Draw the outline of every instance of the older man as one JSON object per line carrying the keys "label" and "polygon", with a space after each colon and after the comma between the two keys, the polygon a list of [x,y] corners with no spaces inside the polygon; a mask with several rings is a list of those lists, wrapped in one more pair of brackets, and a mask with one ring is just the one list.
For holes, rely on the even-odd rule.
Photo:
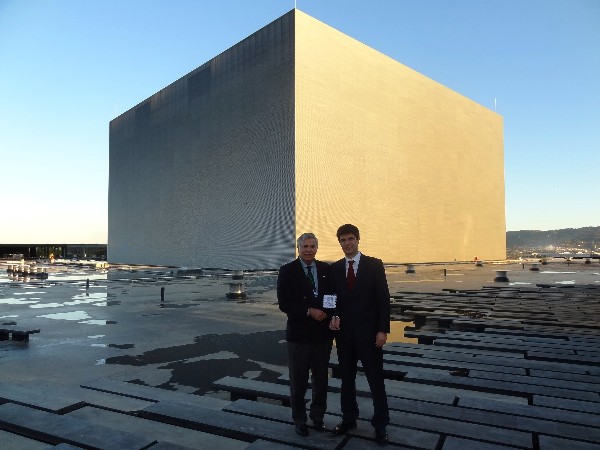
{"label": "older man", "polygon": [[289,360],[290,398],[292,413],[296,433],[302,436],[308,435],[305,395],[308,387],[309,371],[312,372],[312,401],[310,407],[310,415],[315,431],[324,431],[323,417],[327,407],[328,366],[332,343],[332,335],[328,325],[333,310],[324,306],[324,296],[331,292],[329,272],[330,268],[329,264],[315,260],[319,242],[313,233],[304,233],[297,239],[298,258],[280,268],[277,285],[277,292],[279,307],[287,316],[286,336]]}

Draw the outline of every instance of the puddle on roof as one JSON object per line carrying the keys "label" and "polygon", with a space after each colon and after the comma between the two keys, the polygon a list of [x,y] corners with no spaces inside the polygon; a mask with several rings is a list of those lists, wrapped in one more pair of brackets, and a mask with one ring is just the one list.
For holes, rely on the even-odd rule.
{"label": "puddle on roof", "polygon": [[89,279],[90,281],[97,280],[107,280],[107,274],[97,274],[81,272],[72,272],[67,274],[65,273],[53,273],[49,275],[48,280],[57,281],[81,281],[83,277],[85,284],[85,279]]}
{"label": "puddle on roof", "polygon": [[110,325],[119,323],[117,321],[107,320],[84,320],[79,322],[80,323],[90,324],[95,325]]}
{"label": "puddle on roof", "polygon": [[106,297],[89,297],[91,298],[81,297],[83,298],[78,298],[64,303],[65,306],[71,306],[85,304],[89,304],[102,302],[102,300],[106,300]]}
{"label": "puddle on roof", "polygon": [[64,306],[64,304],[58,303],[49,303],[45,304],[38,304],[30,305],[29,307],[33,309],[52,308],[54,308]]}
{"label": "puddle on roof", "polygon": [[133,344],[108,344],[109,347],[113,348],[124,349],[128,349],[133,348],[136,346]]}
{"label": "puddle on roof", "polygon": [[69,312],[50,314],[42,315],[36,317],[62,320],[68,320],[75,321],[75,320],[79,321],[91,318],[85,311],[75,311]]}
{"label": "puddle on roof", "polygon": [[92,347],[112,348],[125,349],[130,349],[135,347],[135,345],[133,344],[91,344]]}
{"label": "puddle on roof", "polygon": [[195,389],[195,393],[203,393],[213,390],[213,381],[225,376],[240,376],[251,371],[261,371],[258,381],[276,382],[283,373],[287,373],[288,356],[285,344],[285,330],[272,331],[243,334],[234,333],[228,334],[197,336],[193,344],[189,343],[151,350],[137,355],[125,355],[97,360],[96,365],[111,364],[118,364],[134,366],[143,366],[160,364],[162,369],[170,370],[170,379],[159,386],[166,389],[180,390],[182,386]]}
{"label": "puddle on roof", "polygon": [[89,294],[79,294],[72,297],[72,301],[68,301],[63,303],[57,303],[35,304],[30,306],[30,308],[40,309],[43,308],[55,308],[63,306],[72,306],[84,304],[93,304],[96,306],[111,306],[115,304],[120,304],[120,302],[115,303],[106,301],[108,297],[108,293],[93,293]]}
{"label": "puddle on roof", "polygon": [[15,298],[3,298],[5,299],[0,299],[0,304],[20,305],[35,304],[39,302],[36,300],[23,300]]}
{"label": "puddle on roof", "polygon": [[183,309],[192,307],[196,307],[198,305],[187,303],[189,304],[177,304],[161,302],[158,306],[160,307],[158,308],[175,309]]}
{"label": "puddle on roof", "polygon": [[108,296],[108,294],[104,292],[99,292],[101,293],[84,293],[75,295],[70,298],[73,300],[84,300],[93,299],[91,300],[106,299]]}
{"label": "puddle on roof", "polygon": [[53,319],[60,320],[78,321],[81,323],[96,325],[109,325],[118,323],[119,322],[108,320],[101,320],[91,319],[91,316],[87,312],[83,311],[74,311],[72,312],[68,312],[51,314],[41,315],[36,317]]}
{"label": "puddle on roof", "polygon": [[569,272],[551,271],[542,271],[539,273],[548,274],[574,274],[577,272]]}
{"label": "puddle on roof", "polygon": [[116,306],[121,304],[121,301],[115,300],[111,301],[104,302],[94,303],[94,306]]}

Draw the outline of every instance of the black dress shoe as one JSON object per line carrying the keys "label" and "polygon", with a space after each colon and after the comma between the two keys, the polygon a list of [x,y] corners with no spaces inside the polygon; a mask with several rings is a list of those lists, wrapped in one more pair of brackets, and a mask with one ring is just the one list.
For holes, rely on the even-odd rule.
{"label": "black dress shoe", "polygon": [[353,421],[342,421],[337,425],[336,426],[333,431],[334,433],[339,435],[344,434],[346,434],[349,430],[357,428],[357,424],[355,420],[351,420]]}
{"label": "black dress shoe", "polygon": [[376,442],[381,445],[384,445],[388,443],[388,436],[385,428],[381,430],[376,430],[375,433]]}
{"label": "black dress shoe", "polygon": [[313,428],[318,432],[322,432],[325,430],[324,427],[324,422],[319,420],[314,420],[313,423]]}
{"label": "black dress shoe", "polygon": [[298,435],[305,437],[309,435],[309,433],[308,426],[305,424],[298,424],[296,425],[295,426],[295,430]]}

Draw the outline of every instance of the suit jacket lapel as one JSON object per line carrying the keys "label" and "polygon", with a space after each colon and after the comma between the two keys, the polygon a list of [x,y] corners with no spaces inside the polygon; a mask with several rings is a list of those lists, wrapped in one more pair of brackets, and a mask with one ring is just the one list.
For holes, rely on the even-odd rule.
{"label": "suit jacket lapel", "polygon": [[[298,277],[301,277],[302,281],[301,281],[304,292],[307,297],[312,298],[314,297],[314,290],[300,261],[298,258],[297,263],[297,271]],[[316,268],[317,278],[319,275],[319,271],[316,265],[316,259],[314,263],[315,270]]]}
{"label": "suit jacket lapel", "polygon": [[366,258],[361,253],[360,263],[358,267],[358,269],[355,275],[356,277],[353,289],[353,292],[358,288],[356,287],[362,285],[361,280],[363,280],[368,272],[368,263]]}
{"label": "suit jacket lapel", "polygon": [[338,286],[342,286],[341,290],[344,295],[349,295],[349,291],[348,291],[346,274],[345,259],[338,260],[338,266],[336,269],[336,273],[335,275],[338,280]]}
{"label": "suit jacket lapel", "polygon": [[300,282],[304,293],[306,295],[312,297],[312,287],[311,287],[303,268],[302,264],[299,259],[297,259],[296,270],[296,276]]}

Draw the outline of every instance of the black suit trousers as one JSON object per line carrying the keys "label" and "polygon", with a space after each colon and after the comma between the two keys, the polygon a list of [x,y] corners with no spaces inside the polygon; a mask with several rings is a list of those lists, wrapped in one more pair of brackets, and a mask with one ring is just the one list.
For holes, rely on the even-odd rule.
{"label": "black suit trousers", "polygon": [[356,420],[360,414],[356,400],[356,386],[357,360],[361,361],[371,392],[374,411],[371,422],[374,428],[383,429],[389,424],[389,415],[383,370],[383,349],[375,347],[375,342],[360,341],[345,338],[336,340],[339,365],[342,384],[341,391],[341,406],[343,421],[349,421]]}
{"label": "black suit trousers", "polygon": [[311,374],[312,401],[310,407],[310,418],[314,421],[322,421],[327,407],[328,369],[330,354],[332,347],[332,339],[314,343],[297,343],[287,342],[289,361],[290,393],[290,401],[292,412],[292,418],[295,424],[304,424],[307,420],[305,397],[308,386],[309,370]]}

